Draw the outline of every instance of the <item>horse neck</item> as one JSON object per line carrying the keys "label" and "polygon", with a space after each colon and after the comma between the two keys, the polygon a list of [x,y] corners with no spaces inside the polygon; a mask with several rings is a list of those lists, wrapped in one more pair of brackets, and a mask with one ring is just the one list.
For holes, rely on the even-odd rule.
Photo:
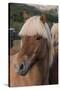
{"label": "horse neck", "polygon": [[48,82],[49,78],[49,56],[47,52],[44,59],[40,59],[38,63],[37,64],[38,67],[41,75],[42,81],[41,85],[42,83],[42,85],[49,84],[49,80]]}

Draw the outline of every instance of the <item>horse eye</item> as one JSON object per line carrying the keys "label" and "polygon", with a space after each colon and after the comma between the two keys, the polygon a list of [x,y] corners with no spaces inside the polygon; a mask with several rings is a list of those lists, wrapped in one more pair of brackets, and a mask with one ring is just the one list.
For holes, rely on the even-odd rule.
{"label": "horse eye", "polygon": [[39,36],[35,38],[37,39],[35,40],[40,40],[40,36]]}

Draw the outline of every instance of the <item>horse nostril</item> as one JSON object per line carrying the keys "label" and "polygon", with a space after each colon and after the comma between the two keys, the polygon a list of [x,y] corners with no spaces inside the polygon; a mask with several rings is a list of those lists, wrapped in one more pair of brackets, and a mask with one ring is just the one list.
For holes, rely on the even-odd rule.
{"label": "horse nostril", "polygon": [[22,70],[24,68],[24,64],[22,63],[20,66],[20,70]]}
{"label": "horse nostril", "polygon": [[20,64],[19,69],[19,74],[21,75],[25,75],[27,71],[27,66],[25,62],[24,62]]}
{"label": "horse nostril", "polygon": [[26,62],[23,62],[19,65],[15,65],[15,69],[17,73],[17,74],[21,75],[25,75],[26,74],[28,70],[28,66],[30,65],[26,64]]}

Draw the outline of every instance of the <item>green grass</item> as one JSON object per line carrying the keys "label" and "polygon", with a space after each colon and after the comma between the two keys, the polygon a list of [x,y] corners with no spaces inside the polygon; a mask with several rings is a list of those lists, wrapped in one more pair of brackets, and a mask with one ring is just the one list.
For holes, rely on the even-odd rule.
{"label": "green grass", "polygon": [[15,22],[17,21],[13,22],[13,20],[10,24],[10,27],[15,28],[16,31],[20,31],[23,24],[23,22]]}

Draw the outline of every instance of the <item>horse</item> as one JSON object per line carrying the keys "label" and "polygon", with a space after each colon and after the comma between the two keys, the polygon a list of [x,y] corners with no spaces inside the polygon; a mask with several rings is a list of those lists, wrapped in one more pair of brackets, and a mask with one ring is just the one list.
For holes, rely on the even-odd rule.
{"label": "horse", "polygon": [[50,68],[53,61],[53,48],[51,40],[51,35],[49,27],[47,23],[46,22],[45,16],[34,16],[32,17],[31,17],[27,20],[26,21],[24,25],[23,25],[21,30],[20,30],[19,34],[21,38],[20,51],[15,54],[10,56],[10,80],[9,85],[13,87],[16,86],[25,86],[40,85],[45,85],[49,84],[49,68]]}
{"label": "horse", "polygon": [[57,54],[58,54],[58,23],[54,23],[51,29],[52,41],[54,49],[54,55]]}
{"label": "horse", "polygon": [[54,58],[52,65],[50,69],[50,84],[58,84],[58,23],[53,23],[53,25],[51,29],[52,42],[54,50],[54,51],[53,60]]}

